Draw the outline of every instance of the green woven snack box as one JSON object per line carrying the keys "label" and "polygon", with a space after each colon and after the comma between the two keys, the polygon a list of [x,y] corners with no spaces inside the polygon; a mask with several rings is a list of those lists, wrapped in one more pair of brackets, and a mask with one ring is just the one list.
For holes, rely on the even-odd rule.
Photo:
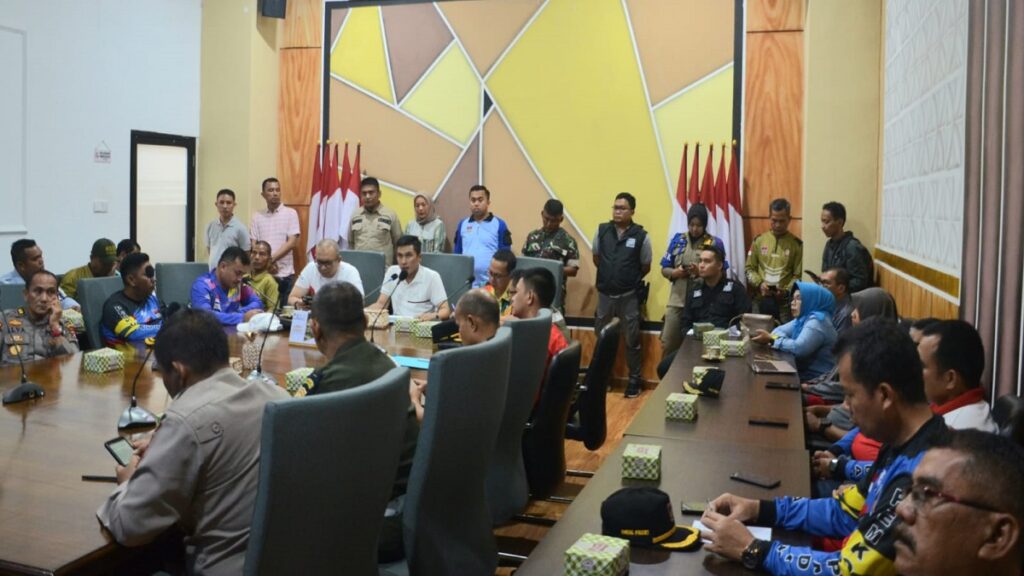
{"label": "green woven snack box", "polygon": [[661,446],[657,445],[635,444],[628,444],[624,451],[622,467],[622,478],[653,480],[660,480],[661,456]]}
{"label": "green woven snack box", "polygon": [[84,320],[82,313],[74,309],[68,309],[62,311],[61,317],[65,324],[74,328],[76,332],[84,332],[85,329]]}
{"label": "green woven snack box", "polygon": [[417,322],[417,319],[413,317],[397,316],[394,319],[395,332],[413,332],[414,326]]}
{"label": "green woven snack box", "polygon": [[293,370],[285,374],[286,385],[286,389],[288,393],[293,395],[315,369],[308,367],[301,367]]}
{"label": "green woven snack box", "polygon": [[413,336],[421,338],[432,338],[431,328],[440,323],[436,321],[420,321],[413,324]]}
{"label": "green woven snack box", "polygon": [[125,364],[125,358],[123,353],[110,348],[103,348],[87,352],[83,355],[82,364],[83,368],[86,372],[101,373],[123,369]]}
{"label": "green woven snack box", "polygon": [[667,397],[666,406],[666,418],[670,420],[692,421],[696,419],[697,415],[697,402],[698,396],[693,394],[676,393],[672,393]]}
{"label": "green woven snack box", "polygon": [[697,338],[701,338],[704,333],[715,329],[714,323],[704,322],[698,322],[693,324],[693,330],[694,334]]}
{"label": "green woven snack box", "polygon": [[628,572],[629,562],[629,542],[623,539],[594,534],[586,533],[579,538],[565,553],[565,576],[619,576]]}
{"label": "green woven snack box", "polygon": [[706,346],[719,346],[728,334],[728,330],[720,329],[716,329],[714,330],[710,330],[702,333],[703,343]]}
{"label": "green woven snack box", "polygon": [[741,340],[722,340],[720,344],[724,354],[727,356],[744,356],[747,354],[749,347],[749,338],[745,338]]}

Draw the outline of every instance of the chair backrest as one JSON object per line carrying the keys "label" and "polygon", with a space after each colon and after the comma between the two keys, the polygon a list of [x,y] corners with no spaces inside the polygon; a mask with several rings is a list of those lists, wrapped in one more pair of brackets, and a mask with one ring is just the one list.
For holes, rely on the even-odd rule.
{"label": "chair backrest", "polygon": [[25,283],[10,284],[0,285],[0,309],[6,310],[20,307],[24,305],[24,295]]}
{"label": "chair backrest", "polygon": [[508,379],[512,343],[510,329],[502,327],[493,339],[487,342],[440,352],[432,357],[429,368],[425,412],[410,476],[404,511],[404,542],[411,575],[457,574],[469,576],[494,575],[497,563],[497,550],[485,493],[485,480],[502,417]]}
{"label": "chair backrest", "polygon": [[103,347],[100,330],[103,308],[106,301],[109,297],[123,288],[122,277],[114,276],[99,278],[88,278],[79,280],[77,284],[77,296],[82,309],[83,320],[85,325],[89,348],[95,349]]}
{"label": "chair backrest", "polygon": [[384,274],[386,270],[384,253],[371,251],[351,250],[341,250],[342,261],[352,265],[358,270],[365,294],[364,304],[368,305],[377,301]]}
{"label": "chair backrest", "polygon": [[454,307],[459,297],[468,290],[467,281],[474,276],[474,259],[470,256],[457,254],[435,253],[423,253],[421,264],[438,273],[441,277],[445,291],[449,298],[455,298],[448,303]]}
{"label": "chair backrest", "polygon": [[1010,426],[1016,414],[1024,409],[1024,399],[1013,394],[1006,394],[996,399],[992,409],[992,418],[1002,431]]}
{"label": "chair backrest", "polygon": [[517,257],[517,263],[516,268],[522,270],[539,267],[547,269],[553,274],[555,281],[555,297],[552,304],[553,309],[562,310],[562,303],[563,285],[565,280],[564,275],[563,265],[560,261],[548,259],[528,257]]}
{"label": "chair backrest", "polygon": [[515,359],[510,368],[503,416],[487,477],[486,485],[488,501],[493,523],[497,525],[505,522],[524,510],[529,500],[529,492],[522,452],[522,435],[544,376],[547,352],[551,328],[551,310],[544,309],[537,318],[513,320],[506,323],[512,334],[512,355]]}
{"label": "chair backrest", "polygon": [[155,265],[156,276],[155,280],[157,299],[162,303],[169,305],[175,302],[184,307],[190,304],[191,290],[193,284],[198,277],[210,271],[207,262],[185,262],[181,263],[159,263]]}
{"label": "chair backrest", "polygon": [[286,399],[267,403],[262,424],[259,483],[245,565],[245,574],[334,574],[377,575],[377,542],[398,467],[409,408],[409,370],[398,366],[373,382],[355,388],[299,399]]}
{"label": "chair backrest", "polygon": [[565,433],[569,410],[578,377],[581,358],[581,345],[573,341],[568,347],[558,352],[552,359],[545,378],[538,404],[522,438],[522,449],[529,491],[534,498],[545,498],[552,495],[565,478],[566,467],[565,452]]}
{"label": "chair backrest", "polygon": [[578,427],[570,425],[567,429],[567,438],[583,441],[588,450],[598,450],[603,444],[607,435],[606,404],[607,389],[619,345],[621,327],[619,319],[615,318],[603,328],[597,339],[591,361],[584,378],[583,388],[578,397],[578,405],[579,423]]}

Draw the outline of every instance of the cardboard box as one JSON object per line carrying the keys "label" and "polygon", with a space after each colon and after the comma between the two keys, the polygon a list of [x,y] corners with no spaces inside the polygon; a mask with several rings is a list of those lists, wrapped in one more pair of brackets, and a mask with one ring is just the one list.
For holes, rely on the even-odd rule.
{"label": "cardboard box", "polygon": [[623,539],[589,533],[585,533],[565,552],[565,576],[619,576],[627,573],[629,566],[629,542]]}
{"label": "cardboard box", "polygon": [[697,405],[698,396],[693,394],[676,393],[669,394],[666,401],[666,418],[670,420],[691,421],[696,420],[698,412]]}
{"label": "cardboard box", "polygon": [[104,348],[87,352],[83,355],[82,364],[84,370],[88,372],[101,373],[124,369],[125,358],[123,353],[110,348]]}
{"label": "cardboard box", "polygon": [[293,395],[315,369],[308,367],[301,367],[286,373],[285,377],[286,383],[286,389],[288,393]]}
{"label": "cardboard box", "polygon": [[661,446],[644,444],[627,444],[623,455],[622,470],[622,478],[649,480],[660,480],[661,456]]}

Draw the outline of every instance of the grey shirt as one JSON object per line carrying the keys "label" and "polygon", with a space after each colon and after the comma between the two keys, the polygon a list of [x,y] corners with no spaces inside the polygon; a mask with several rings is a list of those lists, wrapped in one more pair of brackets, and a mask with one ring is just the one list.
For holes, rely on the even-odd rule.
{"label": "grey shirt", "polygon": [[149,543],[170,526],[178,524],[185,533],[187,572],[191,574],[234,575],[242,573],[258,484],[261,427],[265,403],[289,396],[282,388],[244,381],[230,368],[223,368],[210,377],[187,388],[171,404],[139,466],[129,480],[119,486],[97,512],[100,523],[111,532],[116,541],[129,547]]}
{"label": "grey shirt", "polygon": [[234,215],[227,224],[222,224],[219,218],[210,222],[206,230],[206,239],[210,252],[209,269],[215,268],[223,252],[229,247],[235,246],[247,251],[251,247],[249,231]]}

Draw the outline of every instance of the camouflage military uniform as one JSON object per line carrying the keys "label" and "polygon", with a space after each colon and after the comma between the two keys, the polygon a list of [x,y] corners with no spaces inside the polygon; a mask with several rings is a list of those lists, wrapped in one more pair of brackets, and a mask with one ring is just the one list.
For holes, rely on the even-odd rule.
{"label": "camouflage military uniform", "polygon": [[73,353],[80,351],[75,331],[62,320],[60,333],[55,335],[50,332],[48,316],[37,322],[31,320],[26,309],[22,307],[5,311],[6,323],[0,322],[3,346],[2,355],[2,364],[18,363],[19,354],[25,362]]}
{"label": "camouflage military uniform", "polygon": [[[557,231],[550,233],[546,232],[543,228],[535,230],[529,233],[522,248],[522,255],[527,257],[540,258],[560,261],[564,266],[573,267],[579,267],[579,250],[575,239],[560,226]],[[567,284],[563,274],[562,289],[562,304],[564,308],[567,289]]]}
{"label": "camouflage military uniform", "polygon": [[[778,238],[769,230],[761,234],[754,241],[748,254],[745,269],[749,286],[754,295],[754,310],[760,313],[773,315],[783,323],[792,319],[790,308],[790,294],[793,284],[800,279],[802,272],[802,240],[789,232]],[[763,282],[777,289],[774,297],[762,298],[759,288]]]}

